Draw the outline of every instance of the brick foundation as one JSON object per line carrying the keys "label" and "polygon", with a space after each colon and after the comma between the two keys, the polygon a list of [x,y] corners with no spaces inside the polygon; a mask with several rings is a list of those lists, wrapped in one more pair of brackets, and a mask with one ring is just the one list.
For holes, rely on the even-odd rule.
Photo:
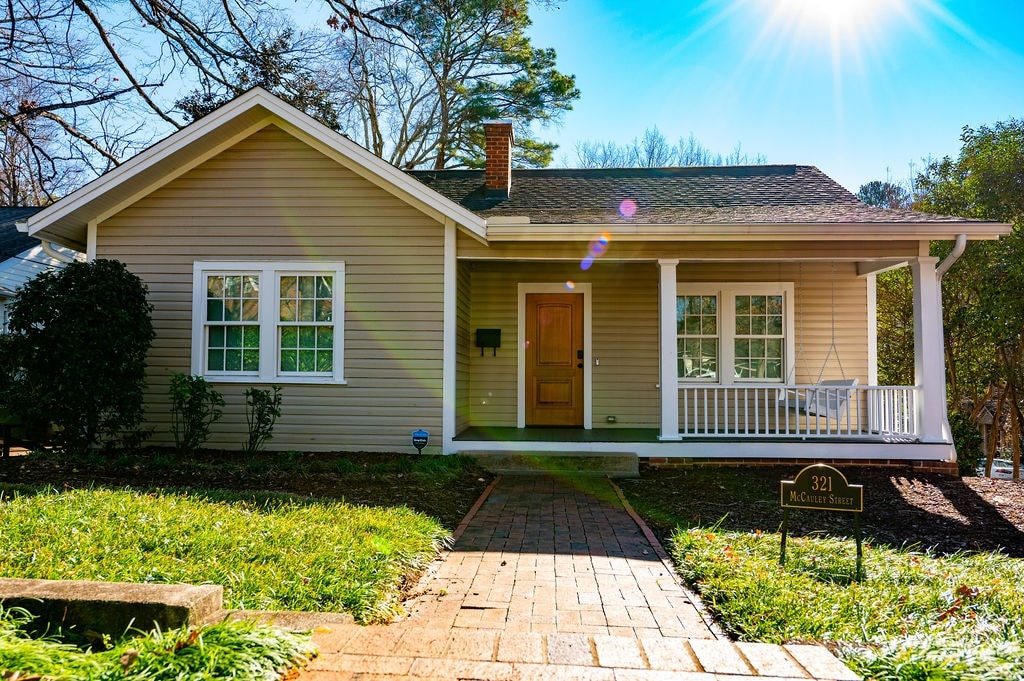
{"label": "brick foundation", "polygon": [[806,458],[790,459],[768,458],[730,458],[640,457],[640,467],[674,469],[690,469],[700,467],[724,467],[737,468],[791,465],[800,466],[822,463],[838,467],[887,468],[911,469],[914,473],[938,474],[959,477],[960,473],[956,462],[873,459],[834,459]]}

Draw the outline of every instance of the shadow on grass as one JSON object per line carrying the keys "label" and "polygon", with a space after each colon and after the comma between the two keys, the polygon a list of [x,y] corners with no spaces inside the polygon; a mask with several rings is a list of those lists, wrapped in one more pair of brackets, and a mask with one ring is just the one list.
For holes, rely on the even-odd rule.
{"label": "shadow on grass", "polygon": [[356,505],[379,507],[407,507],[438,519],[449,530],[457,526],[492,478],[464,457],[440,457],[394,454],[268,452],[249,458],[237,452],[201,451],[185,458],[165,449],[147,449],[131,455],[92,454],[80,457],[70,457],[44,451],[0,460],[0,484],[15,485],[25,493],[88,487],[203,493],[215,499],[221,493],[235,498],[270,499],[341,501]]}
{"label": "shadow on grass", "polygon": [[[861,517],[864,541],[897,546],[919,546],[943,555],[964,551],[1000,551],[1012,557],[1024,557],[1024,532],[963,479],[931,474],[916,474],[905,468],[877,469],[846,467],[842,468],[851,484],[863,484],[865,510]],[[792,479],[803,466],[777,466],[760,468],[696,468],[688,470],[645,470],[640,479],[620,483],[631,503],[665,539],[676,526],[688,527],[720,524],[721,529],[746,532],[779,530],[782,520],[779,482]],[[792,510],[790,517],[790,536],[824,535],[854,537],[854,514],[800,510]]]}

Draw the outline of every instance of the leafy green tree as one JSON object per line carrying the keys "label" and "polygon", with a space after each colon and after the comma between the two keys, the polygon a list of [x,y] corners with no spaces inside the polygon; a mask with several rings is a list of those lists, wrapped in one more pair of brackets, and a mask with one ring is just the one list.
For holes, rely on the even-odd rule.
{"label": "leafy green tree", "polygon": [[146,353],[154,336],[150,316],[152,310],[144,284],[118,261],[98,260],[90,263],[72,262],[61,270],[42,273],[19,290],[9,305],[9,334],[0,350],[3,389],[0,398],[10,417],[38,433],[52,424],[57,427],[56,439],[66,450],[79,452],[100,443],[111,442],[136,430],[142,419]]}
{"label": "leafy green tree", "polygon": [[[879,382],[883,385],[913,385],[915,381],[912,278],[906,267],[880,273],[876,279],[878,362]],[[911,201],[911,192],[901,184],[888,180],[872,180],[862,185],[856,195],[864,204],[884,208],[909,208]]]}
{"label": "leafy green tree", "polygon": [[[1020,431],[1024,421],[1020,410],[1024,394],[1024,278],[1024,120],[1012,119],[989,126],[963,128],[961,153],[955,160],[948,157],[930,164],[917,179],[920,197],[913,206],[920,210],[1013,223],[1012,233],[996,242],[971,242],[961,261],[943,279],[944,316],[947,336],[946,352],[950,399],[955,406],[961,398],[978,398],[988,385],[997,384],[1008,396],[1015,467],[1019,466]],[[933,244],[933,255],[948,253],[949,244]]]}
{"label": "leafy green tree", "polygon": [[531,123],[554,121],[580,97],[574,77],[557,71],[555,50],[534,47],[526,33],[530,24],[528,0],[325,0],[335,13],[328,22],[338,33],[338,57],[348,70],[340,100],[351,103],[342,128],[360,144],[393,164],[402,167],[483,167],[484,157],[481,122],[490,119],[512,119],[517,138],[513,161],[518,166],[537,167],[549,164],[556,145],[531,136]]}
{"label": "leafy green tree", "polygon": [[888,208],[908,208],[912,202],[912,194],[900,184],[889,181],[875,180],[862,185],[857,193],[857,197],[867,205]]}

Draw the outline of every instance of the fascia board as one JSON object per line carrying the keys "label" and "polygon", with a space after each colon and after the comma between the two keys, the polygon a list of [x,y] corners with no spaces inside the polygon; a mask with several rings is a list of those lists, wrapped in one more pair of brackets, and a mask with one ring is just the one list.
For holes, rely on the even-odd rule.
{"label": "fascia board", "polygon": [[994,240],[1009,233],[1012,227],[1006,222],[961,222],[881,223],[817,223],[749,224],[570,224],[488,225],[487,238],[491,242],[514,241],[582,241],[592,239],[596,234],[605,233],[619,241],[738,241],[756,238],[798,241],[829,239],[847,239],[888,241],[899,240],[940,240],[953,239],[960,234],[966,234],[969,240]]}

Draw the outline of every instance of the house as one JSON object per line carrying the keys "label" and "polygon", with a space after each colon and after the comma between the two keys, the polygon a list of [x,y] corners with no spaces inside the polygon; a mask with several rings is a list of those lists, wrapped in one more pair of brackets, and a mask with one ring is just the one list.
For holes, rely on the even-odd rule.
{"label": "house", "polygon": [[76,256],[75,252],[45,243],[18,230],[16,224],[41,209],[34,207],[0,207],[0,332],[6,332],[8,323],[7,304],[18,289],[29,280],[45,270],[61,267]]}
{"label": "house", "polygon": [[[168,379],[175,371],[204,375],[230,401],[210,446],[237,447],[244,439],[243,391],[249,385],[280,384],[285,402],[271,445],[280,450],[413,451],[409,433],[422,428],[431,434],[427,451],[633,452],[656,461],[682,458],[904,461],[947,465],[956,459],[946,419],[939,282],[943,264],[927,254],[930,240],[996,239],[1010,230],[1006,224],[867,207],[813,166],[596,170],[510,170],[511,124],[487,124],[487,170],[403,172],[263,91],[254,89],[24,221],[28,233],[98,257],[120,259],[149,286],[157,335],[149,357],[148,417],[160,438],[169,443]],[[916,383],[911,386],[877,386],[873,286],[876,273],[905,265],[914,273]]]}

